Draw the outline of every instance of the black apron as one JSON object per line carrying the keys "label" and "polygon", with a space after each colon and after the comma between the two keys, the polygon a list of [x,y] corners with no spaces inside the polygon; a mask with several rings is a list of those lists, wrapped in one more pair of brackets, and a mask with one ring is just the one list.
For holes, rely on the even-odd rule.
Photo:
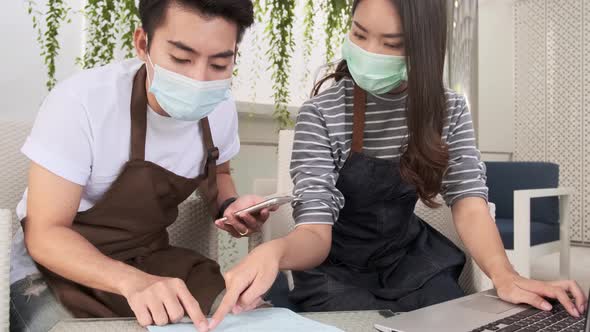
{"label": "black apron", "polygon": [[355,85],[354,96],[354,118],[352,152],[340,172],[336,187],[345,196],[345,205],[332,229],[332,244],[329,256],[321,265],[311,270],[293,272],[295,287],[290,296],[291,300],[305,311],[366,310],[389,309],[397,312],[408,311],[449,300],[464,295],[457,282],[465,261],[464,253],[449,240],[414,214],[414,210],[418,199],[415,187],[405,182],[401,177],[399,162],[375,158],[362,154],[366,103],[366,92]]}

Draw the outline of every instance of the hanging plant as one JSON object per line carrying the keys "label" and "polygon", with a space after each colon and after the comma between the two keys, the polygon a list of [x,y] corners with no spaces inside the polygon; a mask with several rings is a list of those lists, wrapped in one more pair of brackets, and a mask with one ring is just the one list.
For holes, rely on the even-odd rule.
{"label": "hanging plant", "polygon": [[306,0],[303,10],[304,12],[304,17],[303,24],[304,28],[303,35],[303,56],[305,71],[303,77],[301,81],[301,91],[305,90],[310,77],[310,67],[311,59],[314,47],[316,43],[314,39],[314,18],[316,14],[314,4],[314,0]]}
{"label": "hanging plant", "polygon": [[88,21],[88,26],[86,30],[87,37],[83,56],[76,61],[85,69],[107,64],[114,59],[114,53],[118,31],[116,24],[117,15],[116,10],[115,0],[88,0],[84,10],[84,14]]}
{"label": "hanging plant", "polygon": [[325,38],[326,52],[326,62],[328,63],[333,61],[335,56],[335,50],[341,46],[341,37],[349,30],[351,23],[351,15],[352,0],[325,0],[323,3],[323,10],[327,16],[325,26],[326,40]]}
{"label": "hanging plant", "polygon": [[[63,23],[70,23],[69,15],[71,8],[62,0],[47,0],[46,9],[48,10],[44,13],[36,9],[36,3],[30,0],[27,4],[28,13],[32,16],[33,27],[37,34],[37,41],[41,48],[41,56],[47,69],[47,78],[46,85],[49,91],[54,87],[57,81],[55,77],[56,69],[56,59],[59,54],[60,46],[58,39],[59,31]],[[46,28],[43,31],[42,27]]]}
{"label": "hanging plant", "polygon": [[287,128],[292,126],[293,122],[287,107],[290,95],[289,86],[289,77],[292,53],[295,45],[293,35],[293,30],[294,16],[296,1],[292,0],[268,0],[268,7],[270,15],[266,29],[266,33],[269,43],[269,49],[267,53],[270,59],[272,72],[273,86],[274,93],[273,94],[275,106],[274,117],[278,122],[281,129]]}
{"label": "hanging plant", "polygon": [[303,34],[304,46],[304,55],[308,61],[310,58],[313,50],[314,42],[313,36],[314,28],[314,16],[316,15],[315,11],[314,2],[313,0],[307,0],[304,7],[304,30]]}

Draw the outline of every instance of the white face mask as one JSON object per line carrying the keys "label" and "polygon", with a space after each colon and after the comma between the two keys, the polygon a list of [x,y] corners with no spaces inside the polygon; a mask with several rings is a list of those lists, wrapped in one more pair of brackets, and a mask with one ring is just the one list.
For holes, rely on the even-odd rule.
{"label": "white face mask", "polygon": [[232,79],[209,81],[203,81],[195,80],[185,76],[165,69],[157,65],[154,65],[148,53],[147,57],[149,62],[153,69],[151,79],[148,71],[148,78],[150,85],[149,92],[153,94],[161,107],[167,113],[173,118],[188,121],[197,121],[207,116],[216,109],[218,105],[229,98]]}

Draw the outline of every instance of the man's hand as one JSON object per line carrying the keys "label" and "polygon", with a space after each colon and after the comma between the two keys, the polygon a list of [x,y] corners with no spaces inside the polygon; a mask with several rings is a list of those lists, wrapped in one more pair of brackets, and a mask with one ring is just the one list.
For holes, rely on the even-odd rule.
{"label": "man's hand", "polygon": [[264,209],[257,213],[243,213],[235,214],[239,211],[262,202],[266,199],[255,195],[246,195],[239,198],[225,209],[224,214],[228,221],[216,220],[215,223],[217,227],[229,233],[236,238],[247,236],[257,232],[260,232],[263,225],[269,217],[271,211],[276,211],[277,207]]}
{"label": "man's hand", "polygon": [[183,280],[174,278],[168,278],[151,275],[146,274],[142,280],[129,282],[122,288],[121,293],[127,300],[137,319],[140,325],[145,326],[154,324],[160,326],[172,323],[178,323],[186,314],[190,317],[199,332],[204,332],[208,331],[208,322],[205,316],[202,312],[199,304],[189,291]]}

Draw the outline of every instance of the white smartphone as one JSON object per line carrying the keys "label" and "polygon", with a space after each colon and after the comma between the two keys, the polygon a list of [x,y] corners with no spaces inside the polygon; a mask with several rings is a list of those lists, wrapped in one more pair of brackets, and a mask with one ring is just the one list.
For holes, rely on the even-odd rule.
{"label": "white smartphone", "polygon": [[[259,212],[264,209],[278,207],[285,204],[292,202],[294,198],[293,196],[282,196],[280,197],[276,197],[270,198],[264,201],[241,210],[235,212],[236,215],[242,213],[250,213],[250,214]],[[225,223],[229,220],[225,217],[218,219]]]}

